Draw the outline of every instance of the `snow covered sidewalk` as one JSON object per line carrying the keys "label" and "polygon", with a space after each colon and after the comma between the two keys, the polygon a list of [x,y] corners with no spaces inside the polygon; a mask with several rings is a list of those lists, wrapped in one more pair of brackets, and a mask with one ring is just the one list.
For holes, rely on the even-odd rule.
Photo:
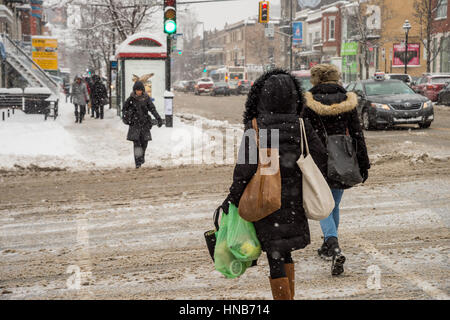
{"label": "snow covered sidewalk", "polygon": [[[133,156],[133,146],[131,142],[126,140],[128,126],[124,125],[114,109],[105,109],[105,120],[91,118],[88,114],[82,124],[75,123],[73,104],[68,103],[60,103],[60,116],[55,120],[44,121],[43,115],[28,115],[16,110],[15,115],[0,124],[0,169],[30,168],[31,167],[79,170],[103,169],[132,167],[134,163]],[[175,116],[174,123],[174,128],[159,128],[155,126],[152,130],[153,141],[150,142],[147,151],[147,165],[164,167],[192,163],[192,159],[197,149],[203,148],[201,129],[194,124],[187,124]]]}

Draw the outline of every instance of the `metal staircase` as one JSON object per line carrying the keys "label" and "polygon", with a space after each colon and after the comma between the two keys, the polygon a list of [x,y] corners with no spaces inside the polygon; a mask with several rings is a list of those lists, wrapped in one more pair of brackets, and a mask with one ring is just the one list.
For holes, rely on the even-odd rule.
{"label": "metal staircase", "polygon": [[58,96],[59,92],[59,87],[57,83],[41,68],[35,63],[29,55],[5,34],[2,34],[2,38],[5,48],[7,56],[6,61],[18,72],[26,79],[31,87],[44,87],[48,88],[51,92]]}

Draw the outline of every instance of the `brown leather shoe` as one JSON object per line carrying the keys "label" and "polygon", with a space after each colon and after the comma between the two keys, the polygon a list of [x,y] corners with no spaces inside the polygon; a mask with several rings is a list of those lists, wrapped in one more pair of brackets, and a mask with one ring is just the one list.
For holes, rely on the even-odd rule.
{"label": "brown leather shoe", "polygon": [[287,276],[289,280],[290,289],[291,293],[292,300],[294,299],[295,293],[295,266],[292,262],[292,264],[285,264],[285,271]]}
{"label": "brown leather shoe", "polygon": [[274,300],[292,300],[292,297],[289,284],[289,279],[286,277],[282,278],[279,278],[275,279],[269,278],[273,297]]}

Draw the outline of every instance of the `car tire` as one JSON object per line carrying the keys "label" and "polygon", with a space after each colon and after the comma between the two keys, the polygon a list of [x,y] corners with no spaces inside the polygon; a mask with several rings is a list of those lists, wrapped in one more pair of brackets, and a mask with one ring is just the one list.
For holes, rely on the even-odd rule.
{"label": "car tire", "polygon": [[364,109],[361,116],[362,124],[363,129],[367,131],[375,129],[372,123],[370,121],[370,117],[367,109]]}
{"label": "car tire", "polygon": [[431,122],[427,122],[423,123],[419,123],[419,127],[422,129],[425,129],[430,128],[431,124]]}

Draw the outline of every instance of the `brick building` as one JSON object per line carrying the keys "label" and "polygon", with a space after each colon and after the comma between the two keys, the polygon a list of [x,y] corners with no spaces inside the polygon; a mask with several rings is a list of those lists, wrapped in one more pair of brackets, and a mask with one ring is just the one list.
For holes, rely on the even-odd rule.
{"label": "brick building", "polygon": [[[438,54],[436,58],[432,63],[431,72],[450,73],[450,1],[446,0],[434,0],[437,7],[435,13],[433,17],[433,27],[432,25],[433,33],[433,47]],[[440,48],[439,52],[436,51]]]}

